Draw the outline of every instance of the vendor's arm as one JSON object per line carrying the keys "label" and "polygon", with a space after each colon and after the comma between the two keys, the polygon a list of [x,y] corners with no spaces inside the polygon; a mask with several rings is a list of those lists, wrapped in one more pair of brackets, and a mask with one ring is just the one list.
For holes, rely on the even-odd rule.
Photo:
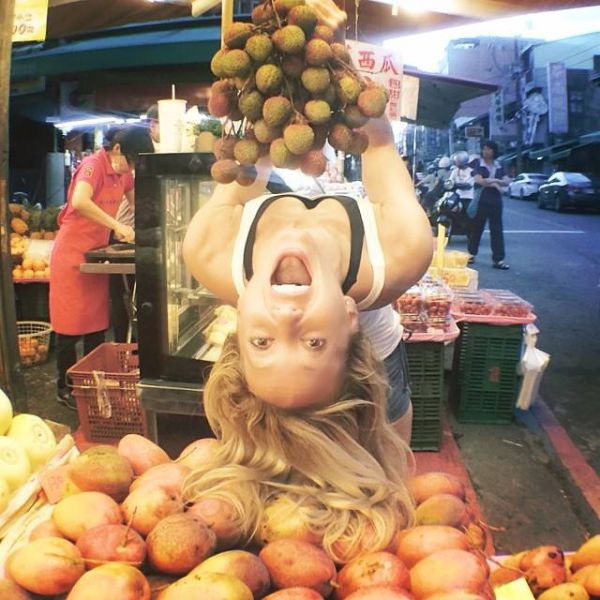
{"label": "vendor's arm", "polygon": [[237,294],[231,274],[231,263],[234,243],[239,229],[243,206],[246,202],[267,192],[266,186],[271,170],[270,161],[265,157],[260,159],[256,166],[258,175],[256,180],[251,186],[241,186],[235,182],[228,184],[217,184],[210,198],[196,213],[189,224],[183,244],[183,258],[191,275],[223,301],[234,305],[237,301]]}
{"label": "vendor's arm", "polygon": [[71,203],[74,208],[85,217],[115,232],[117,239],[124,241],[133,241],[134,237],[134,233],[131,227],[122,224],[102,210],[93,200],[94,189],[88,182],[79,180],[76,184],[71,199]]}
{"label": "vendor's arm", "polygon": [[415,194],[412,180],[408,171],[395,146],[391,126],[386,118],[372,119],[363,128],[369,137],[369,146],[362,156],[362,167],[363,183],[370,201],[374,204],[374,209],[378,230],[386,261],[385,288],[374,307],[385,305],[398,298],[403,292],[420,279],[430,265],[433,247],[431,227],[427,217]]}

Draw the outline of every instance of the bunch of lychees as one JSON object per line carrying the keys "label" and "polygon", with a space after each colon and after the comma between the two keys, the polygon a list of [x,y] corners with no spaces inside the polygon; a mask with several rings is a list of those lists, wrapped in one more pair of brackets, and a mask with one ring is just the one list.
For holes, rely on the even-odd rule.
{"label": "bunch of lychees", "polygon": [[384,112],[388,98],[385,88],[362,78],[352,65],[350,56],[344,44],[334,41],[335,35],[331,28],[319,22],[315,11],[302,0],[266,0],[252,11],[252,23],[233,22],[224,33],[225,46],[215,54],[211,62],[211,70],[220,79],[212,85],[208,106],[209,112],[216,117],[226,117],[232,122],[240,122],[238,129],[224,127],[228,132],[215,144],[214,151],[217,160],[210,171],[214,179],[222,183],[237,182],[242,185],[251,185],[256,177],[255,162],[268,152],[273,166],[285,168],[299,168],[308,175],[319,176],[325,171],[327,162],[322,150],[326,140],[337,150],[358,155],[366,150],[368,143],[367,135],[359,129],[372,117],[380,117]]}

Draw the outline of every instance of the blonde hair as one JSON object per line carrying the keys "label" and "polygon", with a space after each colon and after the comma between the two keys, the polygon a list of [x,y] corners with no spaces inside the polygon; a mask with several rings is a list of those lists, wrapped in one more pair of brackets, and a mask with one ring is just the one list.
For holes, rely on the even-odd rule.
{"label": "blonde hair", "polygon": [[323,548],[338,562],[357,553],[368,538],[368,550],[381,550],[388,547],[397,530],[412,525],[413,504],[404,483],[413,466],[411,450],[398,436],[386,420],[387,384],[382,365],[375,357],[367,339],[360,332],[351,341],[339,400],[331,404],[300,411],[286,411],[262,401],[247,389],[241,365],[237,340],[234,335],[227,340],[221,357],[212,369],[204,394],[204,407],[209,423],[220,443],[212,463],[188,476],[184,488],[184,499],[191,503],[207,497],[225,500],[232,504],[239,517],[238,525],[246,541],[250,541],[261,525],[265,506],[282,492],[303,510],[307,530],[321,536]]}

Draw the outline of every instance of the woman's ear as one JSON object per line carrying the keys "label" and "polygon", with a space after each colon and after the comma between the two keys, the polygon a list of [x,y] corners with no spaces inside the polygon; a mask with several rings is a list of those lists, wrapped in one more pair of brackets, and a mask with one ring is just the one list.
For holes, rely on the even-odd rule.
{"label": "woman's ear", "polygon": [[352,333],[358,332],[359,328],[359,318],[358,311],[355,300],[349,296],[345,296],[344,299],[348,316],[349,316],[351,329]]}
{"label": "woman's ear", "polygon": [[121,147],[120,143],[116,143],[111,149],[111,152],[115,154],[121,154]]}

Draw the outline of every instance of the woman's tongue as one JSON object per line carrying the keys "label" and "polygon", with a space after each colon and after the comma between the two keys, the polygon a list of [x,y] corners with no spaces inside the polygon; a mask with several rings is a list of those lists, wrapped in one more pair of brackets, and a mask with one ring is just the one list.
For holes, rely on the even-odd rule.
{"label": "woman's tongue", "polygon": [[272,280],[274,284],[311,285],[311,277],[304,264],[301,260],[296,257],[284,257],[280,262],[273,276]]}

